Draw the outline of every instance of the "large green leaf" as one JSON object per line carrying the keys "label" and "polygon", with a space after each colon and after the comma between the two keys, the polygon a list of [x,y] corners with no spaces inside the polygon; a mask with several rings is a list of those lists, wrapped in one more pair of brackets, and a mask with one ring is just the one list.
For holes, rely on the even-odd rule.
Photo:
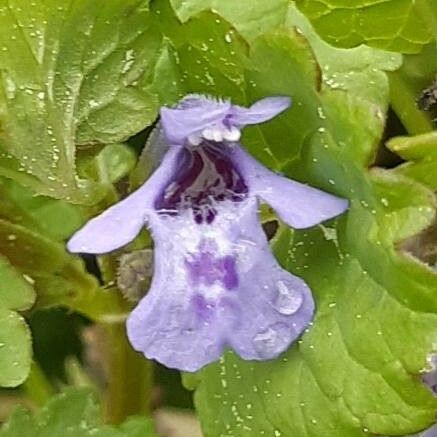
{"label": "large green leaf", "polygon": [[31,349],[30,332],[23,318],[15,312],[25,310],[32,306],[35,296],[34,290],[26,278],[22,275],[10,264],[6,258],[0,256],[0,370],[0,386],[7,387],[13,387],[18,385],[24,381],[30,370],[31,359],[32,353]]}
{"label": "large green leaf", "polygon": [[245,37],[251,40],[264,32],[282,24],[289,4],[289,0],[275,0],[271,1],[259,0],[241,0],[237,2],[230,0],[171,0],[171,3],[182,22],[186,21],[193,16],[202,11],[207,10],[212,10],[219,14],[235,26],[238,31]]}
{"label": "large green leaf", "polygon": [[420,51],[421,47],[436,37],[437,10],[433,0],[296,0],[297,5],[312,22],[317,32],[328,42],[344,47],[353,47],[363,43],[380,48],[407,53],[415,53]]}
{"label": "large green leaf", "polygon": [[[261,37],[251,43],[245,60],[247,48],[234,30],[228,53],[223,52],[222,43],[230,31],[220,19],[204,51],[200,37],[183,40],[182,31],[163,8],[159,9],[161,20],[172,22],[168,35],[179,60],[175,75],[181,90],[225,95],[240,103],[249,103],[267,95],[284,94],[293,96],[294,108],[268,124],[246,129],[242,142],[264,163],[297,179],[350,199],[350,211],[338,220],[306,231],[293,232],[283,228],[276,238],[274,247],[281,264],[309,282],[317,302],[317,312],[314,322],[300,341],[278,360],[262,363],[244,362],[229,352],[217,363],[186,379],[187,384],[196,389],[195,400],[206,437],[267,435],[302,437],[348,437],[372,435],[401,435],[424,429],[436,418],[437,402],[420,381],[420,372],[425,369],[427,356],[433,350],[437,336],[436,297],[437,276],[426,265],[398,251],[396,243],[418,232],[433,221],[435,209],[433,193],[413,180],[393,171],[369,169],[384,128],[389,92],[386,72],[400,67],[400,56],[362,46],[352,50],[334,49],[319,39],[302,16],[290,7],[284,29]],[[211,15],[203,14],[185,25],[207,28]],[[228,59],[238,50],[240,54],[236,61]]]}
{"label": "large green leaf", "polygon": [[[425,44],[437,40],[437,10],[434,3],[429,0],[295,0],[296,4],[312,22],[317,32],[328,42],[343,47],[354,47],[363,43],[379,48],[406,53],[418,53]],[[292,2],[283,0],[266,1],[241,0],[237,2],[230,0],[170,0],[179,18],[184,22],[201,11],[209,9],[215,11],[232,24],[247,40],[252,40],[256,37],[283,24],[288,8]]]}
{"label": "large green leaf", "polygon": [[65,0],[44,0],[30,3],[25,0],[0,0],[0,69],[1,77],[0,98],[0,130],[3,152],[0,157],[0,174],[11,177],[43,194],[82,203],[95,203],[102,191],[98,184],[77,178],[75,171],[76,145],[115,142],[125,139],[149,125],[156,115],[157,98],[151,89],[149,80],[161,43],[160,34],[150,31],[148,2],[144,0],[123,0],[105,1],[83,0],[72,2]]}
{"label": "large green leaf", "polygon": [[132,418],[118,427],[105,426],[102,422],[100,409],[93,395],[87,390],[70,390],[50,400],[46,406],[33,418],[27,410],[18,409],[0,431],[0,437],[57,437],[62,436],[71,437],[151,437],[155,435],[151,421],[145,418]]}

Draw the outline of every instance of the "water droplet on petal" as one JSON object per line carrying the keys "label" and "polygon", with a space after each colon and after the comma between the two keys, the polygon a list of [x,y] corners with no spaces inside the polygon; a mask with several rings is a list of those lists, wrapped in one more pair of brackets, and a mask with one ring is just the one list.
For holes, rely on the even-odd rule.
{"label": "water droplet on petal", "polygon": [[289,342],[290,327],[283,323],[276,323],[255,335],[252,341],[255,349],[261,358],[266,359],[273,358],[283,351]]}
{"label": "water droplet on petal", "polygon": [[280,313],[284,315],[289,315],[293,314],[302,306],[303,298],[299,290],[295,289],[290,289],[283,281],[279,281],[276,283],[277,289],[277,296],[274,305],[275,309]]}

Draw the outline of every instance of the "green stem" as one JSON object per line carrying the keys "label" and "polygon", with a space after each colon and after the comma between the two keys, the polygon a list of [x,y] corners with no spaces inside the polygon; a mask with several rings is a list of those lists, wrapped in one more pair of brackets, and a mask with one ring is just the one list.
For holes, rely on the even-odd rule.
{"label": "green stem", "polygon": [[[101,318],[100,323],[104,329],[106,341],[105,348],[105,361],[108,371],[107,387],[105,395],[106,422],[117,424],[123,422],[129,415],[150,413],[151,393],[153,382],[153,370],[152,363],[134,351],[127,339],[125,321],[118,318]],[[131,306],[122,296],[115,284],[117,274],[118,260],[114,255],[99,257],[99,264],[103,279],[107,283],[114,284],[111,293],[118,302],[121,314],[128,314]]]}
{"label": "green stem", "polygon": [[115,323],[103,325],[106,333],[107,345],[108,382],[105,399],[105,406],[107,422],[115,424],[122,422],[130,415],[149,413],[150,411],[151,392],[153,381],[153,370],[152,363],[133,350],[127,339],[124,323]]}
{"label": "green stem", "polygon": [[417,108],[416,102],[417,96],[412,86],[409,86],[408,81],[403,75],[401,71],[389,72],[391,105],[410,135],[415,135],[431,131],[434,129],[430,118],[422,111]]}
{"label": "green stem", "polygon": [[34,361],[32,364],[31,370],[29,376],[23,385],[23,389],[24,391],[32,402],[34,404],[39,407],[43,406],[56,392],[40,367],[39,364]]}

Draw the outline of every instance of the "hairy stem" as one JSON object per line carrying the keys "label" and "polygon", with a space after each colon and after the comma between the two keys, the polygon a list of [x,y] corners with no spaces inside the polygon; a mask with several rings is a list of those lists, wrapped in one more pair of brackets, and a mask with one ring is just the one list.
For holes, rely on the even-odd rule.
{"label": "hairy stem", "polygon": [[119,423],[125,420],[126,417],[136,414],[142,414],[150,412],[151,392],[153,381],[153,370],[152,363],[133,350],[127,339],[124,322],[104,325],[107,342],[108,378],[105,403],[106,414],[106,418],[109,423]]}
{"label": "hairy stem", "polygon": [[34,361],[32,364],[31,370],[29,376],[23,385],[23,389],[29,398],[36,406],[40,407],[44,405],[56,392],[40,367],[39,364]]}

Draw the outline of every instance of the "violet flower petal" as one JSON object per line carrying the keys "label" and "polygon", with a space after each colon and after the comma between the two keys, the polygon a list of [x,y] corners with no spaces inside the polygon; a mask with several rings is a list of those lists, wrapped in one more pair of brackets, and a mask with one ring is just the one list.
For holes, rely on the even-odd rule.
{"label": "violet flower petal", "polygon": [[233,159],[236,166],[244,176],[249,185],[249,189],[272,207],[284,222],[297,229],[310,227],[343,213],[348,207],[348,201],[303,184],[281,176],[269,170],[258,162],[241,147],[234,147],[233,152]]}
{"label": "violet flower petal", "polygon": [[242,126],[261,123],[271,119],[288,108],[291,104],[291,99],[288,97],[279,96],[275,97],[270,97],[262,99],[256,102],[248,108],[233,105],[229,117],[231,123],[238,126]]}
{"label": "violet flower petal", "polygon": [[134,239],[141,229],[146,223],[148,214],[151,209],[156,193],[173,172],[181,149],[176,148],[172,148],[165,156],[160,166],[153,174],[146,183],[133,193],[126,198],[111,207],[98,216],[90,220],[86,225],[73,235],[67,244],[67,249],[73,253],[85,253],[102,254],[112,251],[125,245]]}
{"label": "violet flower petal", "polygon": [[258,203],[254,197],[236,204],[219,205],[214,225],[195,225],[190,216],[158,217],[150,222],[155,240],[155,275],[149,292],[131,314],[127,322],[128,336],[133,347],[147,357],[156,359],[165,365],[187,371],[195,371],[218,358],[228,345],[245,359],[263,360],[275,358],[287,349],[292,341],[304,330],[313,317],[314,305],[310,290],[301,279],[280,268],[270,251],[269,245],[258,219]]}
{"label": "violet flower petal", "polygon": [[[200,131],[204,128],[221,122],[225,118],[231,107],[230,102],[223,102],[202,98],[188,98],[183,100],[177,108],[161,108],[160,112],[161,122],[165,135],[170,145],[183,145],[189,136]],[[188,108],[183,108],[185,100],[192,103]]]}
{"label": "violet flower petal", "polygon": [[310,289],[303,280],[281,268],[272,253],[264,232],[259,222],[258,213],[258,202],[257,201],[239,221],[239,237],[236,241],[240,276],[240,284],[238,290],[238,295],[233,304],[238,310],[232,321],[228,321],[227,338],[227,344],[238,353],[241,358],[254,360],[263,360],[275,358],[285,351],[295,339],[299,336],[312,320],[314,309],[314,303]]}

